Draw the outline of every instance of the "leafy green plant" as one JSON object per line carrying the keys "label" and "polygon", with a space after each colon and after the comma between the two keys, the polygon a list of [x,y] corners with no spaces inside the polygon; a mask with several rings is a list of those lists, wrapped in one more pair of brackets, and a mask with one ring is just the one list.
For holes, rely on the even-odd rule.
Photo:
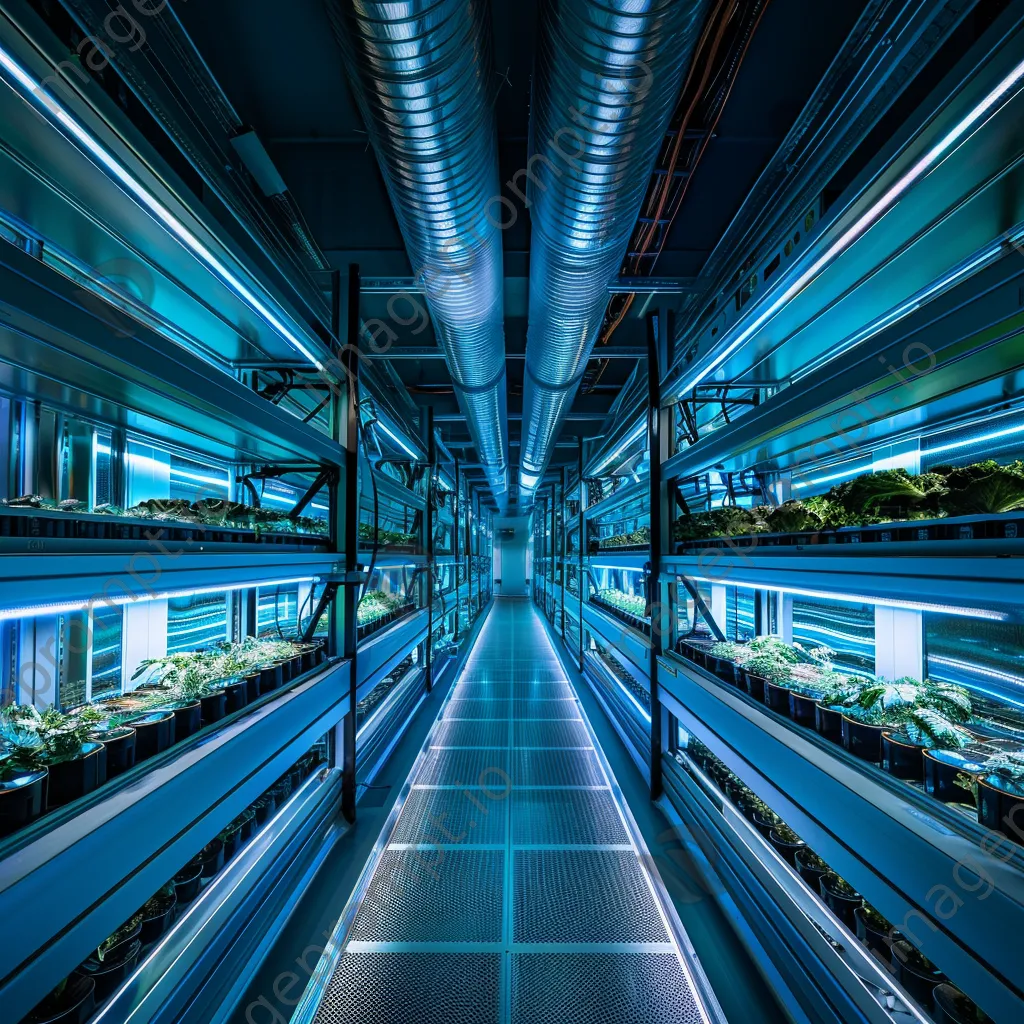
{"label": "leafy green plant", "polygon": [[829,870],[825,876],[827,886],[832,892],[850,899],[856,899],[860,894],[843,878],[833,871]]}
{"label": "leafy green plant", "polygon": [[801,837],[787,825],[780,823],[775,826],[773,830],[779,840],[785,843],[794,844],[802,842]]}
{"label": "leafy green plant", "polygon": [[627,594],[619,590],[613,589],[608,589],[600,592],[599,597],[612,607],[640,618],[645,617],[646,603],[645,598],[635,595]]}
{"label": "leafy green plant", "polygon": [[849,715],[862,722],[900,729],[913,743],[928,747],[958,749],[970,742],[970,735],[959,726],[971,720],[972,708],[969,694],[963,687],[929,680],[919,681],[909,676],[893,681],[879,678],[858,686],[841,702]]}
{"label": "leafy green plant", "polygon": [[867,927],[876,932],[887,934],[891,931],[891,923],[886,919],[872,906],[868,903],[864,902],[861,908],[861,913]]}
{"label": "leafy green plant", "polygon": [[96,949],[96,959],[102,962],[110,951],[134,933],[140,925],[143,919],[142,911],[135,914],[123,924]]}
{"label": "leafy green plant", "polygon": [[999,514],[1024,508],[1024,463],[1019,461],[1003,466],[993,460],[987,460],[967,467],[955,468],[949,466],[937,467],[935,472],[943,475],[948,490],[947,507],[952,515],[969,514]]}
{"label": "leafy green plant", "polygon": [[65,713],[52,706],[41,712],[32,705],[10,705],[0,711],[0,732],[8,747],[8,765],[54,764],[73,759],[79,755],[91,732],[103,716],[97,709],[87,705],[72,714]]}

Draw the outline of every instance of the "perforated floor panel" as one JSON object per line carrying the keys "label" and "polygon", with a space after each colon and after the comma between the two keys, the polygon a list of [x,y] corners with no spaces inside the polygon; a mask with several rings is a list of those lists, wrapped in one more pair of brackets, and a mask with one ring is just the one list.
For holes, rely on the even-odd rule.
{"label": "perforated floor panel", "polygon": [[370,865],[338,945],[342,951],[316,1010],[315,1024],[687,1024],[708,1020],[658,902],[657,889],[633,840],[606,766],[534,607],[527,601],[497,600],[432,731],[377,859]]}

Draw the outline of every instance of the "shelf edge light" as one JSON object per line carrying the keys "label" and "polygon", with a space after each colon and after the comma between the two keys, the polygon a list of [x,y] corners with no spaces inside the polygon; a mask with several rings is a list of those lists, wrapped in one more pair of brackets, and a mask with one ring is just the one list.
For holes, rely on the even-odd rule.
{"label": "shelf edge light", "polygon": [[704,368],[679,389],[680,398],[702,381],[768,322],[822,272],[835,258],[839,256],[887,213],[905,193],[931,170],[945,154],[1007,94],[1024,76],[1023,60],[979,103],[915,163],[816,260],[717,356]]}
{"label": "shelf edge light", "polygon": [[255,294],[162,203],[139,182],[118,159],[111,153],[57,101],[55,97],[30,75],[4,48],[0,45],[0,65],[14,81],[25,100],[42,111],[49,121],[56,125],[99,165],[141,206],[164,225],[189,251],[285,340],[296,351],[322,373],[326,368],[273,310]]}
{"label": "shelf edge light", "polygon": [[0,610],[0,622],[89,610],[97,606],[110,607],[148,603],[153,601],[238,591],[253,587],[277,587],[286,585],[319,581],[319,575],[295,578],[251,581],[229,584],[220,584],[208,587],[112,596],[105,594],[81,600],[27,605]]}
{"label": "shelf edge light", "polygon": [[383,433],[393,441],[414,460],[420,460],[420,454],[407,444],[381,420],[377,420],[376,425]]}
{"label": "shelf edge light", "polygon": [[927,611],[995,621],[1009,621],[1009,614],[991,610],[954,605],[912,601],[890,598],[882,598],[838,592],[823,591],[770,584],[757,584],[725,579],[716,580],[704,577],[690,576],[689,579],[694,582],[731,586],[751,590],[770,590],[785,594],[850,603],[875,605],[919,611]]}
{"label": "shelf edge light", "polygon": [[638,440],[646,433],[647,427],[646,421],[642,420],[638,426],[623,440],[617,448],[606,456],[597,468],[593,471],[594,475],[599,475],[602,470],[631,444]]}

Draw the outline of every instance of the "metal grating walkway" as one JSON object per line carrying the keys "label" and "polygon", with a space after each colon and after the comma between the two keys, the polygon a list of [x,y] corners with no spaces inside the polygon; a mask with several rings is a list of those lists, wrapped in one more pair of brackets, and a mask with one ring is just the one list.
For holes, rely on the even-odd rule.
{"label": "metal grating walkway", "polygon": [[334,947],[297,1018],[323,1024],[688,1024],[721,1019],[702,974],[666,902],[638,844],[612,778],[532,602],[498,598],[433,729],[339,931]]}

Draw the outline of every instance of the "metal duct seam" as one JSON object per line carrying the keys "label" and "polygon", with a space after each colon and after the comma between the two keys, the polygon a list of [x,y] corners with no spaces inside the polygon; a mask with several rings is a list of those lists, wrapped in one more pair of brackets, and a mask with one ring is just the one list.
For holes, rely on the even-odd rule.
{"label": "metal duct seam", "polygon": [[392,202],[415,275],[420,279],[435,332],[447,359],[460,409],[466,418],[490,487],[500,501],[507,490],[508,460],[500,201],[489,23],[483,0],[407,0],[391,3],[324,0],[343,53],[350,82],[373,145]]}
{"label": "metal duct seam", "polygon": [[591,355],[607,304],[608,283],[619,271],[648,183],[709,5],[709,0],[555,0],[543,6],[531,122],[528,202],[532,220],[530,290],[521,471],[522,501],[543,477],[555,441]]}

